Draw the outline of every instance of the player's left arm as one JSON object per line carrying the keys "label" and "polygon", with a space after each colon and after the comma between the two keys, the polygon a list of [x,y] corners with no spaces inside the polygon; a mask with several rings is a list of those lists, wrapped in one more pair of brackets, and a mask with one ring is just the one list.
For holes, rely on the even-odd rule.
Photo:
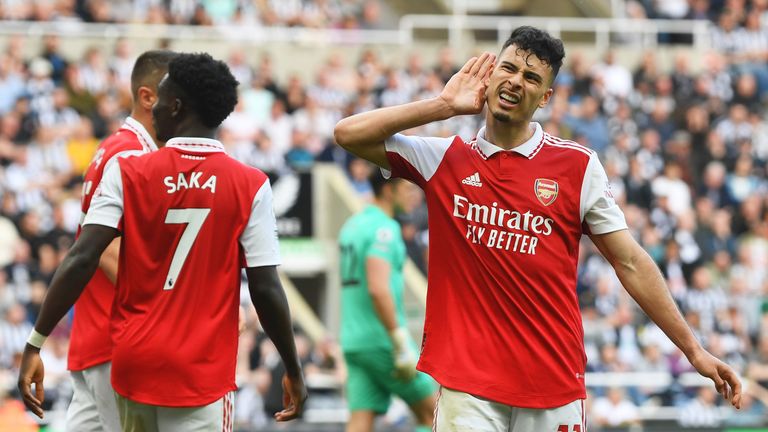
{"label": "player's left arm", "polygon": [[[64,316],[72,307],[95,272],[102,253],[119,232],[115,228],[99,225],[88,225],[83,227],[79,237],[55,273],[36,323],[34,332],[24,350],[19,373],[18,386],[26,406],[42,419],[43,415],[42,403],[44,399],[43,380],[44,374],[43,364],[39,357],[40,345]],[[35,395],[32,394],[31,383],[35,383]]]}
{"label": "player's left arm", "polygon": [[604,234],[589,234],[592,241],[614,268],[619,279],[627,291],[643,310],[681,350],[700,374],[713,380],[718,392],[736,408],[740,408],[741,404],[742,385],[737,375],[733,369],[706,351],[700,344],[687,324],[674,301],[662,275],[652,259],[630,234],[628,230],[624,229]]}
{"label": "player's left arm", "polygon": [[[123,214],[123,194],[121,170],[119,164],[113,164],[105,173],[104,177],[98,188],[84,221],[80,235],[55,273],[36,323],[23,352],[18,382],[18,387],[26,406],[42,419],[43,414],[42,407],[44,396],[43,384],[44,370],[39,354],[40,349],[46,338],[62,318],[72,307],[97,269],[102,253],[119,234],[118,227]],[[31,384],[35,383],[35,395],[32,394]]]}

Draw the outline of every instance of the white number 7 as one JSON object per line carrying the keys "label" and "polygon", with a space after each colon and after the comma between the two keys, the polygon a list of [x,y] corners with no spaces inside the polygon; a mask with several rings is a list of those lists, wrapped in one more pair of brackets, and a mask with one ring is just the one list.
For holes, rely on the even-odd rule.
{"label": "white number 7", "polygon": [[164,290],[169,290],[173,289],[173,285],[177,279],[191,248],[197,237],[201,228],[211,209],[207,208],[191,208],[189,209],[169,209],[165,221],[166,224],[175,224],[186,223],[187,225],[181,237],[174,253],[170,267],[164,285]]}

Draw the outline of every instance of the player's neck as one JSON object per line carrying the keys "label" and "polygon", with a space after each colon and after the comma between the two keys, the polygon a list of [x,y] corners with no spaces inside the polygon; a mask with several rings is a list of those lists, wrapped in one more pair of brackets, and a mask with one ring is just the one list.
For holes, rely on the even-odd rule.
{"label": "player's neck", "polygon": [[195,117],[188,117],[180,122],[177,128],[176,137],[192,137],[216,139],[216,134],[217,128],[211,128],[206,126]]}
{"label": "player's neck", "polygon": [[496,119],[492,115],[488,115],[486,121],[485,139],[491,143],[505,150],[509,150],[523,144],[530,139],[534,132],[530,128],[530,123],[528,120],[521,122],[502,122]]}
{"label": "player's neck", "polygon": [[374,198],[374,199],[372,204],[376,206],[389,216],[392,217],[394,216],[394,206],[393,204],[381,199]]}
{"label": "player's neck", "polygon": [[164,143],[160,142],[157,138],[152,119],[151,111],[147,111],[143,110],[139,107],[132,109],[130,117],[139,122],[150,135],[158,147],[163,147]]}

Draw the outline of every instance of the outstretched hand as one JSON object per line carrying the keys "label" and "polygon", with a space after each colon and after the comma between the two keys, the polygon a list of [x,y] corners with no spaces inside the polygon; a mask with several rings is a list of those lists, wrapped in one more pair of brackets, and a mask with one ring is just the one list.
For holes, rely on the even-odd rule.
{"label": "outstretched hand", "polygon": [[740,409],[742,396],[742,385],[735,371],[729,366],[703,349],[690,357],[689,360],[693,367],[703,376],[712,379],[718,392],[737,409]]}
{"label": "outstretched hand", "polygon": [[[43,413],[42,404],[44,400],[44,389],[43,385],[44,373],[44,366],[39,354],[39,349],[31,346],[27,345],[22,355],[18,383],[18,388],[22,397],[23,401],[27,408],[40,418],[43,418]],[[32,384],[35,383],[35,394],[32,393]]]}
{"label": "outstretched hand", "polygon": [[485,93],[490,75],[494,67],[496,55],[485,51],[480,57],[473,57],[464,65],[460,71],[453,75],[444,88],[440,96],[452,109],[455,115],[477,114],[480,113],[485,103]]}
{"label": "outstretched hand", "polygon": [[293,378],[285,374],[282,380],[283,392],[283,404],[284,408],[282,411],[275,413],[274,417],[278,422],[287,421],[297,418],[302,412],[304,403],[307,398],[307,390],[303,378],[300,374],[298,378]]}

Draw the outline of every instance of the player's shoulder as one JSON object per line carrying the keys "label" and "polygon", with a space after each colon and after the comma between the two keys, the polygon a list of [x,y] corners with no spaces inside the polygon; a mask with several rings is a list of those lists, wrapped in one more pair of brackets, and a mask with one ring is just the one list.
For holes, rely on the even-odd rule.
{"label": "player's shoulder", "polygon": [[241,176],[247,177],[255,181],[260,185],[269,180],[269,177],[264,172],[257,168],[246,164],[226,154],[219,160],[224,164],[234,173]]}
{"label": "player's shoulder", "polygon": [[131,150],[143,150],[144,148],[139,138],[136,134],[129,130],[122,128],[105,138],[100,145],[100,147],[107,151],[114,153]]}
{"label": "player's shoulder", "polygon": [[545,132],[542,138],[542,150],[546,149],[549,152],[557,154],[563,154],[569,157],[574,157],[588,161],[596,153],[592,149],[573,141],[557,137]]}

